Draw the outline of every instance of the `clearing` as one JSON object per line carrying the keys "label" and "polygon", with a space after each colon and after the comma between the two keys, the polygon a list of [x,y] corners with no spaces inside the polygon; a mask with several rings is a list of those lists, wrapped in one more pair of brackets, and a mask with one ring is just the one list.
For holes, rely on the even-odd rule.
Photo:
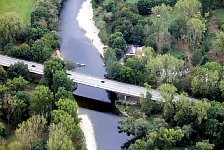
{"label": "clearing", "polygon": [[28,23],[30,19],[31,13],[34,9],[35,8],[35,4],[36,0],[0,0],[0,17],[4,16],[5,14],[12,13],[18,15],[18,16],[21,20],[24,23]]}

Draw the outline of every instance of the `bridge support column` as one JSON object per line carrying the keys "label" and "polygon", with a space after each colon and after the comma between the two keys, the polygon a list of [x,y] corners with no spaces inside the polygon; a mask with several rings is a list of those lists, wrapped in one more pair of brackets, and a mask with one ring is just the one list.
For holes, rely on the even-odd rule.
{"label": "bridge support column", "polygon": [[127,100],[127,96],[125,94],[124,96],[124,100],[126,101]]}

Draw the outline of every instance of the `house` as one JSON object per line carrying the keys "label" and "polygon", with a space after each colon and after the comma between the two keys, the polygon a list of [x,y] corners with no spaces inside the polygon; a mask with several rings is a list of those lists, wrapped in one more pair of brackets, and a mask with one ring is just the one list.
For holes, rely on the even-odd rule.
{"label": "house", "polygon": [[132,45],[127,45],[125,51],[125,56],[131,56],[142,57],[143,53],[142,52],[142,47],[140,47]]}

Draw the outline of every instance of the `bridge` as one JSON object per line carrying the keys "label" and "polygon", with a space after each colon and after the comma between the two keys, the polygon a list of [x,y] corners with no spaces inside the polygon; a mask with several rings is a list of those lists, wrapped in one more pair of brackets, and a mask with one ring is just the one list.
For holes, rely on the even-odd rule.
{"label": "bridge", "polygon": [[[139,97],[141,93],[145,95],[147,90],[145,87],[142,87],[124,83],[119,82],[103,78],[101,78],[85,74],[71,71],[67,71],[68,74],[73,81],[77,83],[106,90],[118,93],[123,93],[121,94]],[[44,74],[43,69],[43,65],[35,62],[27,61],[15,58],[10,57],[5,55],[0,55],[0,65],[8,67],[13,64],[14,64],[18,62],[23,62],[23,63],[28,65],[28,68],[31,73],[42,75]],[[162,100],[163,98],[158,90],[151,90],[152,98],[154,100]]]}

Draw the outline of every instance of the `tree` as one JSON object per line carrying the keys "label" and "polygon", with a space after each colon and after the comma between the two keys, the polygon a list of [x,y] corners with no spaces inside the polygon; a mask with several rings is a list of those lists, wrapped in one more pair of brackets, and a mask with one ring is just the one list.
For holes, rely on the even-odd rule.
{"label": "tree", "polygon": [[139,0],[137,4],[138,10],[140,15],[149,15],[151,13],[151,9],[154,5],[153,6],[153,1],[147,0]]}
{"label": "tree", "polygon": [[47,121],[43,116],[38,115],[34,115],[26,121],[24,121],[20,124],[18,126],[19,128],[15,130],[17,140],[22,143],[25,149],[31,149],[32,143],[36,141],[37,139],[42,137],[46,129]]}
{"label": "tree", "polygon": [[190,49],[194,52],[196,48],[200,45],[201,41],[202,41],[203,35],[204,34],[206,30],[206,26],[205,22],[207,22],[199,15],[201,14],[197,15],[196,15],[187,22],[187,41]]}
{"label": "tree", "polygon": [[36,60],[35,61],[43,63],[45,61],[50,57],[52,52],[51,45],[46,43],[43,39],[38,39],[40,40],[36,40],[34,44],[33,44],[31,48],[32,60]]}
{"label": "tree", "polygon": [[7,77],[10,79],[12,79],[16,77],[20,77],[20,76],[27,80],[28,80],[30,75],[29,76],[29,72],[28,65],[23,63],[24,62],[20,62],[10,65],[8,70],[7,71]]}
{"label": "tree", "polygon": [[24,78],[20,76],[21,77],[15,78],[12,80],[8,79],[6,83],[6,85],[10,91],[11,92],[15,91],[15,92],[19,91],[23,91],[28,85],[29,82],[24,79]]}
{"label": "tree", "polygon": [[[56,58],[52,58],[51,60],[44,62],[44,73],[43,80],[44,84],[48,86],[50,88],[52,88],[53,83],[53,75],[54,75],[56,71],[61,70],[61,71],[65,71],[65,65],[64,61],[61,60],[61,59],[54,57]],[[52,89],[50,90],[54,91]]]}
{"label": "tree", "polygon": [[201,50],[196,50],[193,54],[191,58],[191,62],[193,66],[195,66],[200,65],[202,61],[202,56],[203,58]]}
{"label": "tree", "polygon": [[178,0],[176,4],[175,5],[175,10],[177,15],[178,13],[179,18],[182,18],[187,21],[189,19],[193,17],[195,13],[200,12],[201,4],[198,0]]}
{"label": "tree", "polygon": [[0,19],[0,47],[3,48],[4,48],[4,46],[8,43],[14,43],[16,40],[16,38],[20,37],[21,33],[22,35],[23,30],[23,26],[21,22],[18,17],[14,14],[15,15],[7,15],[1,18]]}
{"label": "tree", "polygon": [[196,145],[197,150],[213,150],[215,145],[214,144],[210,144],[208,140],[204,140],[200,142],[195,143],[197,144]]}
{"label": "tree", "polygon": [[222,31],[218,33],[217,32],[216,37],[214,43],[213,42],[214,47],[218,49],[219,50],[224,51],[224,32]]}
{"label": "tree", "polygon": [[63,150],[73,150],[74,148],[73,144],[70,137],[66,134],[66,129],[63,125],[59,123],[60,124],[54,124],[54,123],[50,125],[49,130],[49,138],[47,142],[47,149],[50,150],[54,150],[58,149]]}
{"label": "tree", "polygon": [[13,113],[16,106],[15,102],[16,98],[17,97],[12,97],[11,94],[7,93],[2,100],[3,116],[6,116],[6,118],[9,126],[9,123]]}
{"label": "tree", "polygon": [[59,87],[63,87],[66,89],[64,90],[71,91],[72,89],[73,81],[68,77],[66,72],[65,71],[61,71],[60,70],[56,71],[53,75],[53,84],[51,89],[53,89],[53,92],[56,93]]}
{"label": "tree", "polygon": [[75,120],[76,124],[80,123],[79,122],[77,111],[78,111],[78,107],[77,103],[73,100],[67,99],[60,99],[60,100],[56,102],[56,106],[59,107],[57,108],[64,111],[71,115]]}
{"label": "tree", "polygon": [[183,133],[182,129],[169,129],[162,127],[157,131],[153,131],[149,132],[148,138],[151,139],[154,145],[155,149],[169,149],[173,146],[184,137],[184,131]]}
{"label": "tree", "polygon": [[58,101],[60,99],[68,99],[66,98],[70,99],[73,99],[73,95],[71,91],[69,91],[65,90],[65,87],[59,87],[56,94],[55,95],[55,101]]}
{"label": "tree", "polygon": [[122,65],[117,61],[110,61],[110,62],[106,64],[106,67],[107,77],[113,79],[120,80],[121,79],[120,74],[121,69]]}
{"label": "tree", "polygon": [[212,106],[211,105],[209,102],[196,100],[194,103],[194,106],[192,108],[192,115],[196,117],[199,125],[200,124],[201,124],[202,121],[207,119],[207,113],[208,109]]}
{"label": "tree", "polygon": [[172,36],[177,42],[183,39],[187,32],[187,22],[185,20],[181,19],[178,19],[174,21],[168,29],[168,30]]}
{"label": "tree", "polygon": [[175,78],[176,77],[181,73],[183,69],[184,63],[183,61],[176,58],[170,55],[157,55],[156,57],[147,59],[147,66],[146,64],[147,69],[154,73],[156,78],[157,78],[157,83],[161,84],[161,83],[165,82],[166,83],[172,83]]}
{"label": "tree", "polygon": [[147,88],[146,96],[144,99],[144,95],[140,95],[140,100],[141,110],[144,112],[149,116],[151,114],[152,108],[152,96],[150,92],[150,88]]}
{"label": "tree", "polygon": [[7,77],[7,73],[1,65],[0,68],[0,83],[2,83],[6,81]]}
{"label": "tree", "polygon": [[160,31],[165,31],[163,30],[167,28],[167,20],[170,16],[170,11],[171,13],[172,9],[170,6],[165,6],[167,5],[163,4],[160,6],[156,6],[152,8],[152,15],[150,15],[150,21],[151,21],[154,28],[158,35],[157,34],[158,38],[158,42],[159,40],[159,35]]}
{"label": "tree", "polygon": [[112,33],[108,39],[108,45],[112,48],[117,48],[123,50],[124,50],[126,46],[126,42],[123,37],[123,34],[120,32],[115,32],[113,35]]}
{"label": "tree", "polygon": [[193,105],[191,101],[183,96],[181,96],[180,99],[178,99],[175,103],[175,114],[174,119],[177,123],[178,126],[182,127],[182,126],[190,124],[194,119],[192,115],[192,109],[191,109]]}
{"label": "tree", "polygon": [[171,102],[173,100],[174,96],[174,95],[177,91],[177,88],[174,86],[170,84],[163,84],[158,87],[160,88],[158,88],[165,101],[167,101]]}
{"label": "tree", "polygon": [[116,4],[114,0],[106,0],[103,2],[103,6],[107,11],[108,12],[114,12],[116,8],[115,9]]}
{"label": "tree", "polygon": [[53,94],[48,87],[41,85],[36,87],[35,88],[32,92],[31,95],[31,99],[30,106],[32,111],[36,113],[41,113],[43,114],[48,113],[52,110],[53,100]]}

